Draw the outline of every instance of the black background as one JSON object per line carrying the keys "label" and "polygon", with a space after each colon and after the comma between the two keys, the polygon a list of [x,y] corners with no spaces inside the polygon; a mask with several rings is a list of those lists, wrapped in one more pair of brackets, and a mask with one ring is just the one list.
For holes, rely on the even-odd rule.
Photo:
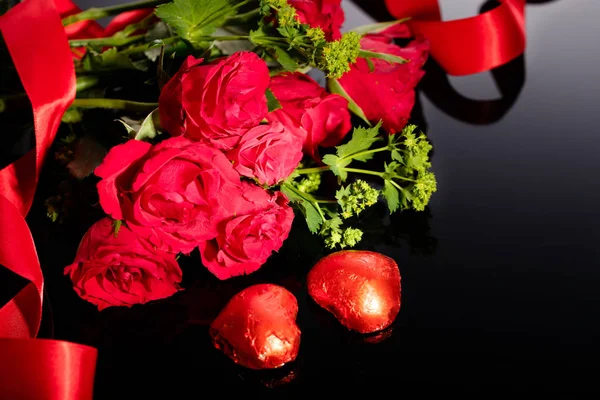
{"label": "black background", "polygon": [[[55,183],[39,187],[37,200],[28,218],[46,276],[46,305],[41,336],[88,344],[99,348],[95,398],[199,398],[203,396],[224,396],[231,391],[258,392],[287,396],[307,389],[318,396],[321,390],[392,389],[394,394],[437,392],[572,392],[595,391],[600,333],[598,306],[600,216],[598,175],[600,169],[598,44],[600,7],[596,0],[528,1],[527,18],[528,47],[524,56],[490,73],[449,78],[430,60],[412,118],[427,132],[434,146],[433,164],[439,188],[425,213],[403,213],[387,220],[381,208],[372,209],[366,240],[359,247],[383,252],[397,260],[402,276],[402,308],[396,321],[380,340],[349,333],[308,298],[303,281],[308,270],[323,255],[318,238],[312,237],[299,222],[282,250],[256,274],[221,282],[198,267],[197,254],[182,260],[187,290],[170,299],[128,309],[114,308],[101,312],[77,297],[61,270],[72,261],[80,236],[100,214],[95,210],[60,225],[48,222],[42,201],[56,189]],[[297,295],[302,343],[297,361],[278,371],[255,372],[242,369],[211,347],[207,326],[232,294],[256,282],[280,283]],[[483,7],[480,1],[442,2],[445,19],[475,15]],[[389,20],[381,1],[358,1],[374,18]],[[45,171],[45,181],[56,182],[51,172]]]}

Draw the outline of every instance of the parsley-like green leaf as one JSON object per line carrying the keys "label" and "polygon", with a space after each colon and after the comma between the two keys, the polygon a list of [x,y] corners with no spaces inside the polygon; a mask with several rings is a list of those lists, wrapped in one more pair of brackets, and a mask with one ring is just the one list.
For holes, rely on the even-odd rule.
{"label": "parsley-like green leaf", "polygon": [[373,144],[379,140],[378,136],[381,123],[380,121],[376,126],[370,128],[356,127],[353,132],[352,137],[348,143],[336,147],[338,158],[351,158],[360,161],[366,161],[372,158],[374,154],[366,154],[358,156],[354,156],[358,153],[368,150]]}
{"label": "parsley-like green leaf", "polygon": [[268,111],[271,112],[278,109],[282,108],[281,104],[270,89],[267,89],[266,92]]}
{"label": "parsley-like green leaf", "polygon": [[158,17],[172,27],[178,36],[193,43],[197,43],[202,42],[201,37],[205,36],[209,36],[214,32],[216,28],[224,23],[227,17],[234,13],[235,8],[231,4],[229,0],[174,0],[173,2],[161,5],[156,8],[155,13]]}
{"label": "parsley-like green leaf", "polygon": [[384,187],[382,193],[387,203],[390,213],[394,212],[400,207],[399,193],[395,186],[389,180],[385,180]]}
{"label": "parsley-like green leaf", "polygon": [[352,159],[348,159],[344,160],[337,156],[332,154],[328,154],[323,157],[322,162],[330,167],[330,169],[335,175],[339,177],[341,181],[345,181],[347,178],[347,173],[343,168],[351,163]]}
{"label": "parsley-like green leaf", "polygon": [[323,222],[322,218],[314,203],[309,201],[304,197],[295,192],[292,188],[287,187],[286,185],[282,185],[281,190],[288,198],[292,202],[298,206],[305,218],[308,227],[311,233],[317,233]]}
{"label": "parsley-like green leaf", "polygon": [[402,164],[404,163],[404,160],[401,153],[397,150],[395,149],[391,151],[391,157],[393,160],[398,162]]}

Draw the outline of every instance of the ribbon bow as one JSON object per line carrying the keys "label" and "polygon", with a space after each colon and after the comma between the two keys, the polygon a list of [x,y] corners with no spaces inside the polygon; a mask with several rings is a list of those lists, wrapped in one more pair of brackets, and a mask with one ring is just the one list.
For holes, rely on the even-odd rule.
{"label": "ribbon bow", "polygon": [[449,75],[469,75],[489,70],[513,60],[524,52],[526,40],[524,8],[526,0],[500,0],[501,5],[477,16],[463,19],[448,21],[441,21],[441,17],[438,0],[385,0],[389,12],[396,18],[412,17],[407,23],[414,35],[424,35],[429,40],[431,55]]}

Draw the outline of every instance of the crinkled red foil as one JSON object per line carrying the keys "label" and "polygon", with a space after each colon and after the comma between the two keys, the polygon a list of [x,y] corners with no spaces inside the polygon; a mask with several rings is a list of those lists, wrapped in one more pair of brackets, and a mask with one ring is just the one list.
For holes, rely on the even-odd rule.
{"label": "crinkled red foil", "polygon": [[298,304],[294,295],[281,286],[270,284],[259,284],[247,288],[237,294],[231,299],[211,325],[210,332],[214,346],[222,351],[236,363],[251,369],[267,369],[278,368],[291,361],[295,360],[299,349],[301,332],[295,322],[298,310]]}
{"label": "crinkled red foil", "polygon": [[382,254],[368,251],[356,251],[348,250],[334,253],[323,258],[315,265],[309,273],[307,279],[308,291],[311,297],[322,307],[333,313],[340,323],[350,329],[363,333],[371,333],[387,328],[395,319],[399,311],[401,302],[401,280],[398,266],[394,260]]}

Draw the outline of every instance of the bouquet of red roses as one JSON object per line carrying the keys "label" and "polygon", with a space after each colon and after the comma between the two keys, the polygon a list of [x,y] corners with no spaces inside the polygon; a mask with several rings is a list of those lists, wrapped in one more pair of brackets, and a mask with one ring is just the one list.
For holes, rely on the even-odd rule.
{"label": "bouquet of red roses", "polygon": [[[410,33],[401,20],[367,26],[341,33],[344,16],[339,0],[179,0],[171,1],[147,1],[81,11],[68,1],[62,11],[77,74],[77,97],[62,119],[71,132],[62,139],[67,149],[83,141],[76,129],[97,109],[108,109],[115,135],[103,137],[105,150],[94,165],[92,156],[86,159],[97,180],[98,203],[106,216],[90,227],[81,242],[73,263],[65,269],[79,295],[102,309],[111,306],[130,306],[176,294],[182,277],[177,258],[198,249],[202,264],[220,280],[254,272],[281,248],[289,234],[295,215],[305,219],[309,231],[321,236],[329,249],[351,248],[361,241],[363,232],[353,224],[364,210],[383,200],[391,213],[405,209],[423,210],[437,186],[428,156],[432,148],[424,134],[408,122],[428,49],[427,41],[416,38],[399,47],[394,39],[410,39]],[[47,202],[49,217],[59,221],[62,210],[55,200]],[[82,178],[89,174],[72,167],[72,150],[62,153],[74,174]],[[93,20],[116,15],[105,29]]]}

